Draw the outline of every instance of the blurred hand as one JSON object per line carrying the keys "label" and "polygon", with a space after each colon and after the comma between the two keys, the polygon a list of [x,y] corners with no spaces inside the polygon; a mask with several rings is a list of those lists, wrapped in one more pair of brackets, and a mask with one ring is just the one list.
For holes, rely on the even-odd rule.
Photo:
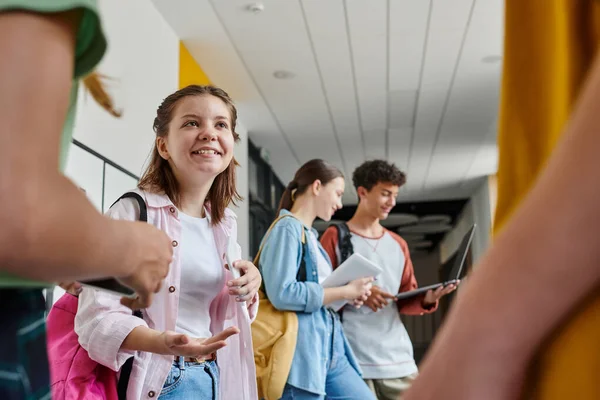
{"label": "blurred hand", "polygon": [[162,283],[169,271],[169,266],[172,260],[173,250],[172,240],[162,231],[147,223],[142,222],[114,221],[116,222],[126,224],[134,238],[134,242],[138,245],[127,262],[131,262],[135,267],[132,273],[128,276],[118,278],[123,284],[133,289],[136,293],[138,297],[134,299],[126,298],[122,298],[121,303],[132,309],[140,309],[148,307],[151,303],[153,298],[153,294],[160,290]]}
{"label": "blurred hand", "polygon": [[423,306],[430,306],[436,303],[439,299],[448,294],[456,290],[457,286],[459,285],[460,281],[458,280],[455,284],[451,284],[446,286],[442,286],[434,290],[429,290],[426,294],[423,300]]}
{"label": "blurred hand", "polygon": [[345,286],[346,290],[346,299],[353,302],[355,307],[360,308],[364,303],[366,299],[370,296],[371,292],[372,283],[374,279],[373,277],[369,277],[365,278],[360,278],[350,282]]}
{"label": "blurred hand", "polygon": [[72,295],[77,296],[79,295],[82,289],[82,287],[80,283],[76,282],[62,282],[58,283],[59,288],[60,287],[68,293]]}
{"label": "blurred hand", "polygon": [[383,290],[377,286],[373,286],[371,289],[371,294],[365,303],[372,311],[376,312],[380,309],[382,309],[388,305],[390,301],[395,301],[396,299],[394,295]]}

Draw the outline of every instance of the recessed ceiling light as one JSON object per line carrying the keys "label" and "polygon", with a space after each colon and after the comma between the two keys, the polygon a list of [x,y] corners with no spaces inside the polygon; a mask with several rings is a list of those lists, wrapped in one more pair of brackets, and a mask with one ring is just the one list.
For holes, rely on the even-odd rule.
{"label": "recessed ceiling light", "polygon": [[278,70],[273,73],[273,76],[278,79],[291,79],[296,76],[295,75],[295,74],[289,71],[282,70]]}
{"label": "recessed ceiling light", "polygon": [[246,6],[246,10],[247,10],[255,14],[261,13],[264,9],[264,4],[260,3],[253,3]]}
{"label": "recessed ceiling light", "polygon": [[482,58],[481,61],[483,63],[489,64],[493,64],[501,62],[502,58],[502,56],[498,55],[490,55]]}

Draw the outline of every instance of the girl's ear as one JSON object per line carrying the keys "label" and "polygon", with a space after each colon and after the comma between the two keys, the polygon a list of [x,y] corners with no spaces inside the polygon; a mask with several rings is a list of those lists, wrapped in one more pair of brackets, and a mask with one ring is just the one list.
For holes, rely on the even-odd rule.
{"label": "girl's ear", "polygon": [[162,158],[168,161],[170,157],[166,143],[166,141],[164,137],[157,137],[156,140],[156,147],[159,154]]}
{"label": "girl's ear", "polygon": [[311,189],[314,195],[316,196],[319,194],[322,187],[322,185],[321,181],[317,179],[317,180],[314,181],[311,186]]}

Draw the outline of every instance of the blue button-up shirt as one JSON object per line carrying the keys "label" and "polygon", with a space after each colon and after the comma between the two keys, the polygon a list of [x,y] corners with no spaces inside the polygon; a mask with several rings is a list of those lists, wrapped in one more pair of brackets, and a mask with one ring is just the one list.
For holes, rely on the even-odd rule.
{"label": "blue button-up shirt", "polygon": [[[305,240],[308,240],[308,228],[297,219],[288,217],[280,220],[273,228],[270,234],[263,239],[264,243],[259,263],[266,294],[273,306],[281,311],[296,311],[298,318],[298,338],[290,372],[287,383],[296,387],[316,394],[325,395],[325,389],[332,330],[332,324],[340,324],[339,318],[323,306],[324,290],[318,282],[317,251],[320,251],[324,258],[330,262],[329,256],[318,242],[318,250],[309,245],[304,246],[308,254],[303,254],[302,234],[304,229]],[[350,364],[360,374],[360,368],[344,335],[344,345]],[[296,278],[303,256],[306,268],[306,282],[299,282]],[[288,210],[282,210],[280,215],[289,214]],[[313,229],[314,235],[318,233]]]}

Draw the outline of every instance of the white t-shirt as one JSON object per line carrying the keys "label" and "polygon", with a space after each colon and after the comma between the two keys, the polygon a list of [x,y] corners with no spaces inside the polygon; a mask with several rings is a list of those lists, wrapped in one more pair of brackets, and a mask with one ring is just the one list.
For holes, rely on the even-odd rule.
{"label": "white t-shirt", "polygon": [[[388,379],[405,377],[418,371],[414,360],[411,340],[401,320],[395,303],[391,302],[387,307],[375,312],[364,306],[359,309],[352,307],[345,307],[343,313],[343,327],[348,340],[358,360],[365,379]],[[381,267],[383,271],[373,284],[392,294],[398,293],[404,270],[406,259],[401,247],[388,231],[380,239],[365,238],[353,233],[351,237],[354,252],[360,254]],[[338,260],[340,258],[338,246]]]}
{"label": "white t-shirt", "polygon": [[207,338],[212,336],[210,329],[211,320],[209,310],[212,301],[222,289],[224,284],[225,274],[215,243],[213,230],[210,224],[210,218],[198,218],[189,216],[179,211],[179,216],[182,228],[180,244],[181,274],[178,317],[176,323],[176,332],[188,334],[193,337]]}
{"label": "white t-shirt", "polygon": [[309,245],[316,253],[317,257],[317,265],[318,281],[320,285],[332,272],[332,267],[321,251],[320,248],[320,244],[316,236],[312,231],[308,231],[308,235]]}

